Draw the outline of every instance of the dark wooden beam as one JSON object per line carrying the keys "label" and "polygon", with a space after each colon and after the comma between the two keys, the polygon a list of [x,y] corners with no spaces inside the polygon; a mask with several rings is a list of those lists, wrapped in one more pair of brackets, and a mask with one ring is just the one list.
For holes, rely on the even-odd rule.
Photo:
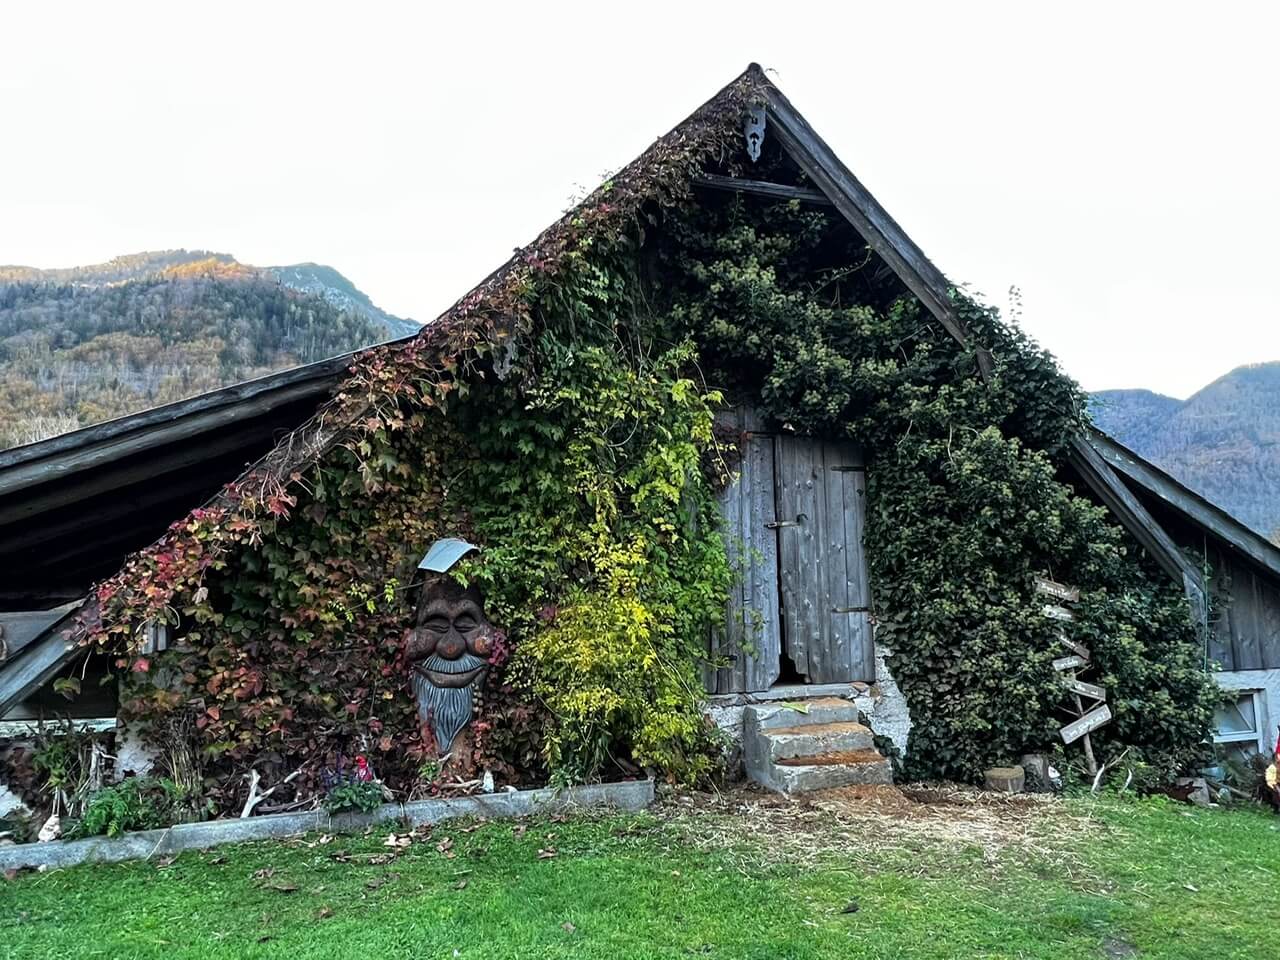
{"label": "dark wooden beam", "polygon": [[1186,593],[1194,622],[1203,637],[1208,635],[1208,605],[1203,575],[1183,554],[1176,544],[1104,459],[1084,437],[1075,437],[1067,457],[1072,466],[1094,493],[1156,562]]}
{"label": "dark wooden beam", "polygon": [[[784,149],[854,227],[870,246],[892,269],[952,336],[963,345],[968,345],[968,331],[953,310],[950,298],[950,284],[902,229],[848,169],[780,91],[770,85],[767,92],[770,121],[765,134],[777,136]],[[977,344],[974,349],[983,380],[990,380],[994,368],[989,352]]]}
{"label": "dark wooden beam", "polygon": [[794,200],[821,205],[832,205],[831,199],[819,190],[756,180],[707,174],[695,177],[693,181],[696,186],[732,192],[746,193],[781,200]]}
{"label": "dark wooden beam", "polygon": [[67,606],[53,608],[21,611],[0,612],[0,628],[3,628],[3,634],[0,638],[0,665],[16,657],[19,652],[43,634],[46,628],[63,617],[69,611]]}

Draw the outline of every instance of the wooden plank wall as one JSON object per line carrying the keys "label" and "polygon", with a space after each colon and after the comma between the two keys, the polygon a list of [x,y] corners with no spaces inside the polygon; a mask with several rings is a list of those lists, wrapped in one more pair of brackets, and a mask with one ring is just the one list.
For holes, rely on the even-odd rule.
{"label": "wooden plank wall", "polygon": [[1280,669],[1280,585],[1234,554],[1211,544],[1208,550],[1214,600],[1209,656],[1226,670]]}
{"label": "wooden plank wall", "polygon": [[1211,604],[1206,656],[1226,671],[1280,669],[1280,579],[1242,553],[1239,549],[1183,514],[1172,509],[1157,496],[1130,481],[1131,488],[1189,561],[1198,568],[1207,563]]}
{"label": "wooden plank wall", "polygon": [[777,573],[777,536],[767,525],[775,520],[774,476],[774,449],[772,437],[746,433],[752,424],[743,410],[736,425],[746,435],[739,477],[721,494],[721,506],[726,519],[726,544],[729,557],[740,577],[731,592],[725,631],[712,636],[710,651],[711,658],[734,658],[730,666],[704,670],[704,683],[709,693],[756,692],[767,690],[779,677],[781,661],[781,633]]}

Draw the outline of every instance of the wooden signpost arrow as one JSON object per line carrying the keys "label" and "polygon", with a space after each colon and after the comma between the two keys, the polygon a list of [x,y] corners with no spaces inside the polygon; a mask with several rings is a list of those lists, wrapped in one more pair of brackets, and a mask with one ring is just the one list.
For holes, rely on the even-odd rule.
{"label": "wooden signpost arrow", "polygon": [[1087,742],[1089,733],[1107,723],[1111,718],[1110,708],[1104,704],[1075,721],[1062,727],[1059,732],[1065,744],[1069,744],[1083,737]]}
{"label": "wooden signpost arrow", "polygon": [[1078,695],[1088,697],[1099,702],[1105,702],[1107,693],[1103,687],[1080,681],[1073,676],[1062,679],[1064,686],[1070,691]]}
{"label": "wooden signpost arrow", "polygon": [[[1089,649],[1068,637],[1063,627],[1057,633],[1057,640],[1070,651],[1070,655],[1053,659],[1054,670],[1065,675],[1061,679],[1064,688],[1071,694],[1079,719],[1062,727],[1059,731],[1065,745],[1081,739],[1090,775],[1096,775],[1098,768],[1089,733],[1110,721],[1112,715],[1106,701],[1106,688],[1077,679],[1074,671],[1086,669],[1091,665],[1091,653]],[[1059,602],[1043,604],[1043,612],[1046,617],[1061,624],[1075,622],[1075,613],[1066,604],[1079,602],[1079,589],[1038,576],[1035,580],[1035,590],[1043,596]],[[1082,697],[1086,697],[1100,704],[1086,713]]]}

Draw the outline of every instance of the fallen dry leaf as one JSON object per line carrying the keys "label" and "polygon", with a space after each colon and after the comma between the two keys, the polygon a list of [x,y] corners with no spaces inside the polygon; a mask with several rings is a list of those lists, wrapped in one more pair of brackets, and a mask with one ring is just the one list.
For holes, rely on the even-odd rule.
{"label": "fallen dry leaf", "polygon": [[517,840],[523,837],[527,830],[527,825],[523,824],[518,824],[512,828],[513,835]]}
{"label": "fallen dry leaf", "polygon": [[268,879],[274,875],[275,871],[274,867],[268,867],[254,871],[253,878],[257,880],[263,880]]}
{"label": "fallen dry leaf", "polygon": [[454,884],[454,889],[458,890],[462,890],[466,888],[468,884],[468,878],[463,877]]}
{"label": "fallen dry leaf", "polygon": [[576,932],[576,926],[571,922],[566,921],[562,925],[562,929],[564,929],[567,933],[572,934]]}
{"label": "fallen dry leaf", "polygon": [[537,855],[539,859],[550,859],[556,857],[558,852],[555,847],[549,847],[545,848],[540,848]]}
{"label": "fallen dry leaf", "polygon": [[436,850],[440,853],[444,854],[451,850],[454,844],[453,839],[446,837],[436,845]]}
{"label": "fallen dry leaf", "polygon": [[333,910],[328,906],[324,906],[317,912],[317,919],[326,919],[333,916]]}

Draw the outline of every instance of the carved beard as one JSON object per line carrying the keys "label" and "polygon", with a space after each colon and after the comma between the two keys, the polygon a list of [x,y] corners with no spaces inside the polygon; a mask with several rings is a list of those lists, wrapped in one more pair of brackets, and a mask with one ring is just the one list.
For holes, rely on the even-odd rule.
{"label": "carved beard", "polygon": [[473,687],[483,676],[483,672],[472,682],[460,687],[443,687],[435,685],[422,673],[423,669],[444,674],[462,674],[485,667],[488,661],[467,652],[455,660],[448,660],[435,654],[429,656],[415,666],[411,676],[421,722],[430,724],[440,753],[447,752],[457,735],[471,719],[473,706]]}

